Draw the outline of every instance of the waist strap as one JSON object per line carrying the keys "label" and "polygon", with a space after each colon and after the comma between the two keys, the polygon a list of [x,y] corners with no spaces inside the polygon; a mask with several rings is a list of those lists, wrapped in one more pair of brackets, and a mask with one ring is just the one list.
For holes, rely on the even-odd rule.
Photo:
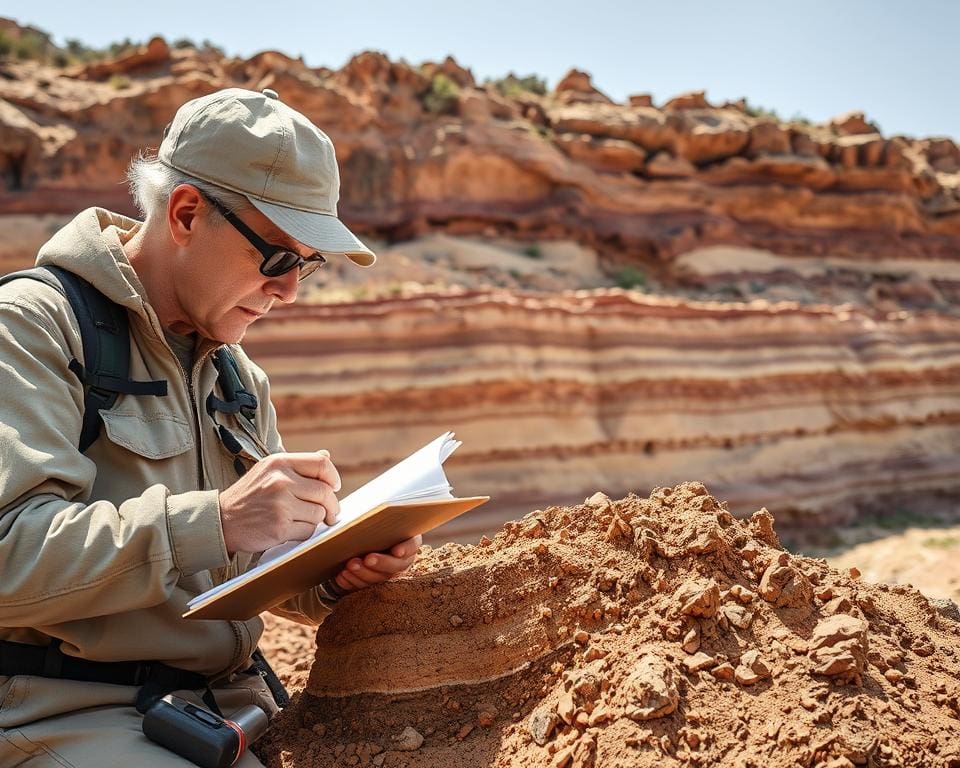
{"label": "waist strap", "polygon": [[98,662],[65,655],[60,649],[60,640],[55,640],[48,646],[37,646],[7,641],[0,641],[0,676],[27,675],[140,687],[137,699],[137,708],[142,712],[154,700],[172,691],[207,689],[209,679],[202,674],[177,668],[155,661]]}

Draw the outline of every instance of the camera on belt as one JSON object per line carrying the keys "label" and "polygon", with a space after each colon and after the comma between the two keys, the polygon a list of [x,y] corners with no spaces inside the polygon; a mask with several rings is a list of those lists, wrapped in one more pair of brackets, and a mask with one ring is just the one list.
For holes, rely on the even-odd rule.
{"label": "camera on belt", "polygon": [[228,768],[238,761],[247,747],[267,731],[268,717],[260,707],[248,705],[233,713],[229,719],[169,694],[160,699],[146,711],[142,723],[143,732],[148,738],[203,768]]}

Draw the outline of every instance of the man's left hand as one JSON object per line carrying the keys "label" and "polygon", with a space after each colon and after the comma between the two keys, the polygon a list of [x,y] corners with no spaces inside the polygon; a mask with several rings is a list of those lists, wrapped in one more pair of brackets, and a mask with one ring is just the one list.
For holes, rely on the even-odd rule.
{"label": "man's left hand", "polygon": [[335,578],[337,585],[345,591],[352,591],[384,582],[393,576],[409,568],[412,564],[422,543],[422,536],[418,535],[392,547],[388,553],[377,552],[367,554],[363,558],[357,557],[348,561],[345,567]]}

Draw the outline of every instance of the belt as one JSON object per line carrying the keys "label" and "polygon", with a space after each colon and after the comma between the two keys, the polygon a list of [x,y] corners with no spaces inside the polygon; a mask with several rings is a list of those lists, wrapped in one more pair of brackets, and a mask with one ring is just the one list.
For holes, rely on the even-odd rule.
{"label": "belt", "polygon": [[137,697],[137,709],[143,713],[156,700],[172,691],[205,689],[209,693],[209,679],[202,674],[173,667],[157,661],[99,662],[65,655],[60,648],[61,640],[54,640],[49,646],[38,646],[7,641],[0,641],[0,676],[27,675],[140,687]]}

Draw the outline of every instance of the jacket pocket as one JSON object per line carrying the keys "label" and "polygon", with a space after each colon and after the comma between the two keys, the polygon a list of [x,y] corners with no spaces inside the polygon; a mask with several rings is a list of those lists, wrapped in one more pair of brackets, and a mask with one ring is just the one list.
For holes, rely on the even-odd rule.
{"label": "jacket pocket", "polygon": [[105,432],[110,441],[148,459],[163,459],[178,455],[194,447],[194,441],[190,425],[185,421],[171,414],[134,412],[129,410],[101,410]]}

